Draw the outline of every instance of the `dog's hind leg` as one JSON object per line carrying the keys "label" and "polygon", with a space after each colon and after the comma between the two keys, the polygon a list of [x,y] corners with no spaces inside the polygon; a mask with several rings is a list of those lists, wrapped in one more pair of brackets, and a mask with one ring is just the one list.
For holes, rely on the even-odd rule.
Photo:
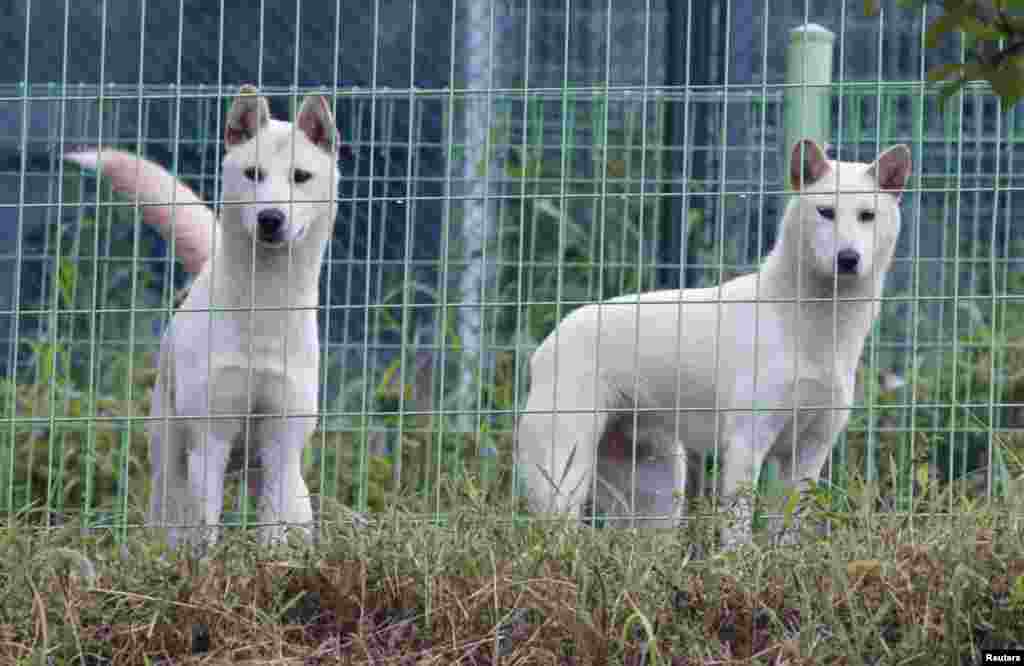
{"label": "dog's hind leg", "polygon": [[150,425],[150,505],[147,520],[150,527],[165,527],[168,546],[172,549],[177,546],[182,526],[194,521],[196,516],[189,490],[185,454],[188,447],[188,431],[179,423],[156,421]]}
{"label": "dog's hind leg", "polygon": [[263,418],[258,427],[259,454],[262,466],[262,481],[260,491],[259,518],[264,525],[263,535],[264,541],[281,540],[284,536],[285,528],[292,527],[302,530],[308,539],[311,535],[313,516],[310,493],[301,473],[301,459],[304,446],[315,427],[315,419],[305,417]]}
{"label": "dog's hind leg", "polygon": [[578,515],[589,494],[599,440],[609,420],[603,386],[595,383],[594,378],[582,378],[561,381],[561,389],[555,401],[555,387],[550,384],[540,384],[532,387],[518,429],[519,469],[525,482],[531,509],[536,512]]}
{"label": "dog's hind leg", "polygon": [[649,469],[648,474],[639,476],[636,486],[647,488],[654,499],[646,512],[652,517],[646,524],[652,527],[672,528],[680,525],[685,512],[687,491],[688,473],[698,456],[688,454],[682,441],[670,432],[659,428],[649,431],[647,435],[656,453],[653,463],[658,470]]}
{"label": "dog's hind leg", "polygon": [[658,486],[655,493],[655,502],[649,511],[653,518],[648,524],[654,527],[676,528],[680,526],[685,513],[688,492],[687,485],[690,468],[694,466],[694,458],[700,458],[688,454],[682,441],[664,434],[663,436],[664,447],[658,461],[662,465],[669,471],[673,484],[668,487]]}
{"label": "dog's hind leg", "polygon": [[614,517],[611,526],[669,528],[678,526],[685,504],[683,493],[686,486],[688,457],[681,443],[660,427],[643,428],[633,437],[626,436],[622,429],[631,430],[631,417],[627,415],[620,419],[620,428],[610,428],[599,450],[597,468],[598,479],[594,504],[602,513]]}
{"label": "dog's hind leg", "polygon": [[[146,426],[150,437],[150,504],[147,520],[148,526],[166,529],[167,544],[172,549],[178,545],[182,527],[196,521],[198,513],[189,489],[186,453],[190,447],[190,437],[189,424],[175,418],[172,395],[168,387],[173,385],[173,377],[164,373],[173,366],[162,357],[160,372],[153,390],[150,416],[154,419]],[[167,354],[166,343],[160,354]]]}

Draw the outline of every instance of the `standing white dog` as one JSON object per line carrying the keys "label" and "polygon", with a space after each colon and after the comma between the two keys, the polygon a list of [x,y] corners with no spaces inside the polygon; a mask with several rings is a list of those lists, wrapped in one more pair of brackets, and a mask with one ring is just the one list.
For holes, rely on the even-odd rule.
{"label": "standing white dog", "polygon": [[316,423],[319,384],[318,283],[323,255],[334,226],[338,180],[336,126],[325,98],[317,96],[304,99],[294,124],[270,119],[268,103],[250,86],[244,86],[230,108],[226,120],[222,218],[218,221],[194,194],[157,165],[119,151],[74,152],[65,157],[84,166],[103,169],[118,190],[134,192],[147,207],[147,221],[173,237],[187,270],[200,272],[163,339],[151,413],[151,523],[168,525],[168,542],[174,547],[185,526],[218,525],[223,501],[224,477],[231,453],[246,445],[260,461],[259,519],[266,524],[264,537],[279,538],[283,533],[282,523],[307,525],[313,520],[309,492],[301,474],[301,452]]}
{"label": "standing white dog", "polygon": [[[520,465],[533,510],[577,513],[596,487],[599,506],[610,497],[626,498],[636,516],[656,514],[653,524],[673,525],[678,515],[647,488],[633,488],[632,457],[598,449],[610,424],[637,426],[655,445],[653,460],[671,468],[675,487],[682,490],[698,456],[686,456],[686,451],[705,453],[720,444],[720,490],[738,521],[722,537],[727,547],[750,539],[750,505],[737,494],[743,484],[754,484],[769,454],[779,461],[782,478],[791,484],[818,477],[835,439],[847,423],[854,395],[856,366],[875,316],[900,229],[899,197],[911,170],[910,150],[902,144],[883,152],[873,164],[828,161],[817,143],[805,139],[794,146],[790,179],[795,193],[786,208],[777,240],[758,271],[710,288],[658,291],[621,297],[575,310],[544,341],[531,358],[531,388],[517,434]],[[601,483],[591,484],[595,468]]]}

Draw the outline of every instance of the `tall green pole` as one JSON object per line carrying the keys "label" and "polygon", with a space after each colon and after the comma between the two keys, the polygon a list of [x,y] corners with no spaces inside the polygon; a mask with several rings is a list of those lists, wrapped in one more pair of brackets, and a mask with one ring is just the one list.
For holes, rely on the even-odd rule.
{"label": "tall green pole", "polygon": [[790,155],[793,145],[802,138],[812,138],[824,147],[831,137],[831,91],[834,41],[835,34],[818,24],[809,23],[791,30],[786,53],[786,66],[784,98],[784,137],[783,156],[785,188],[790,189],[789,177]]}

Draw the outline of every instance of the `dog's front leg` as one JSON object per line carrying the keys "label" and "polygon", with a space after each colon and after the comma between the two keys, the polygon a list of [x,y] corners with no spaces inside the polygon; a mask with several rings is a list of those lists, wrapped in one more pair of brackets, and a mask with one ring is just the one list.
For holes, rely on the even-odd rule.
{"label": "dog's front leg", "polygon": [[283,539],[286,527],[298,527],[310,538],[313,519],[312,507],[308,488],[301,474],[301,456],[304,446],[315,427],[315,419],[307,417],[277,417],[263,419],[258,428],[258,437],[262,467],[262,479],[259,510],[260,521],[266,525],[263,529],[263,537],[266,542]]}
{"label": "dog's front leg", "polygon": [[[846,426],[851,412],[844,409],[810,409],[804,408],[799,410],[797,435],[793,438],[786,436],[778,441],[770,456],[779,463],[780,480],[788,498],[793,492],[805,492],[812,483],[818,480],[838,435]],[[775,540],[782,544],[793,544],[801,532],[800,516],[793,516],[789,528],[782,525],[773,528]]]}
{"label": "dog's front leg", "polygon": [[731,549],[750,541],[752,532],[753,507],[751,494],[756,486],[763,463],[772,446],[791,419],[790,412],[770,411],[752,412],[741,411],[728,414],[725,419],[724,438],[726,449],[723,457],[721,474],[722,482],[721,491],[722,501],[729,513],[729,524],[722,530],[722,544],[724,548]]}
{"label": "dog's front leg", "polygon": [[[192,503],[199,515],[193,517],[189,522],[197,522],[201,538],[191,540],[195,544],[216,542],[223,504],[225,474],[230,452],[231,443],[241,428],[232,418],[230,423],[217,423],[194,439],[198,443],[188,451],[188,482]],[[197,424],[198,430],[205,431],[203,424]]]}

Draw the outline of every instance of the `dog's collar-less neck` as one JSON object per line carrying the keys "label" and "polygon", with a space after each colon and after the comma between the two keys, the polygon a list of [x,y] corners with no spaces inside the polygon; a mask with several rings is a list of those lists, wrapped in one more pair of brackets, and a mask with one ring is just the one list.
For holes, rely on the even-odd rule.
{"label": "dog's collar-less neck", "polygon": [[766,258],[761,270],[761,285],[773,285],[771,290],[761,290],[761,296],[796,304],[783,320],[794,340],[808,340],[825,339],[830,341],[825,347],[826,357],[832,357],[832,353],[842,352],[835,360],[848,371],[860,357],[868,333],[877,313],[877,300],[884,288],[884,274],[836,288],[830,285],[826,290],[809,288],[815,278],[802,275],[803,289],[798,289],[795,266],[787,266],[773,253]]}
{"label": "dog's collar-less neck", "polygon": [[[252,237],[242,229],[240,221],[231,219],[232,212],[225,211],[220,220],[216,248],[207,268],[213,275],[215,289],[220,296],[240,301],[242,305],[247,305],[251,299],[250,287],[264,291],[263,297],[271,297],[271,293],[280,290],[283,299],[290,300],[295,295],[310,295],[318,301],[318,283],[331,226],[325,225],[323,220],[314,220],[301,241],[275,248],[257,242],[254,246]],[[287,276],[288,287],[279,282],[281,276]],[[271,276],[278,276],[273,284],[266,281]],[[290,305],[311,305],[291,302]],[[234,234],[236,238],[225,238]]]}

